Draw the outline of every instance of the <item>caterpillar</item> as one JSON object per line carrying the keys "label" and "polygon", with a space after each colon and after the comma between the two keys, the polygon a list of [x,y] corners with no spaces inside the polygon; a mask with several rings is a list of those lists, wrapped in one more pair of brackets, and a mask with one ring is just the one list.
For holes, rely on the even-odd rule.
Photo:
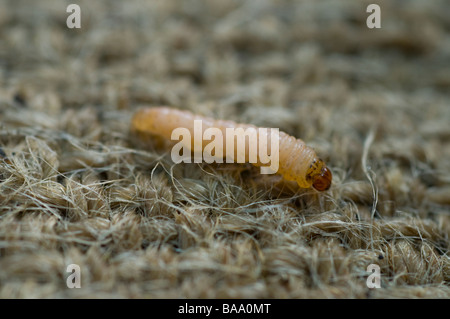
{"label": "caterpillar", "polygon": [[[324,161],[317,157],[316,153],[301,140],[287,134],[279,130],[279,167],[277,173],[282,175],[285,180],[292,181],[296,181],[300,188],[308,188],[313,187],[319,191],[325,191],[330,188],[332,180],[332,174],[329,168],[325,165]],[[167,107],[148,107],[137,110],[132,118],[131,123],[131,127],[132,131],[137,133],[139,137],[158,136],[170,140],[172,136],[172,132],[177,128],[183,127],[190,131],[192,137],[195,136],[194,131],[194,121],[198,120],[202,121],[203,129],[213,128],[217,128],[221,130],[226,137],[226,128],[239,128],[246,129],[251,128],[258,129],[255,125],[242,124],[231,121],[222,120],[218,120],[194,114],[188,111],[184,111]],[[256,166],[264,166],[259,157],[258,160],[252,164]],[[193,150],[196,141],[190,141],[190,149]],[[258,130],[257,139],[260,141],[263,137]],[[203,150],[206,145],[203,140],[201,147]],[[246,150],[248,151],[249,143],[246,143]],[[235,149],[235,158],[238,153]],[[226,154],[223,150],[220,154]],[[248,155],[246,159],[248,162]]]}

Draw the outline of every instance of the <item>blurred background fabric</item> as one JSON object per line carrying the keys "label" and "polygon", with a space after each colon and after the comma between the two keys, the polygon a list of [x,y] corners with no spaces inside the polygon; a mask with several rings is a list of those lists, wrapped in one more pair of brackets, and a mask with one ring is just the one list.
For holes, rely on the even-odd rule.
{"label": "blurred background fabric", "polygon": [[[220,0],[106,1],[2,0],[0,6],[0,298],[371,298],[450,297],[450,15],[449,0],[376,1],[330,0],[283,0],[229,1]],[[297,189],[272,176],[261,176],[258,169],[239,164],[172,164],[169,152],[159,149],[150,141],[141,141],[130,133],[130,118],[139,107],[165,105],[220,119],[278,128],[308,143],[333,170],[333,187],[326,193]],[[66,7],[73,2],[81,7],[81,29],[68,29]],[[368,29],[366,7],[373,2],[381,7],[381,29]],[[79,264],[81,271],[81,289],[68,289],[66,283],[68,264]],[[368,265],[380,265],[382,289],[369,289],[366,284]]]}

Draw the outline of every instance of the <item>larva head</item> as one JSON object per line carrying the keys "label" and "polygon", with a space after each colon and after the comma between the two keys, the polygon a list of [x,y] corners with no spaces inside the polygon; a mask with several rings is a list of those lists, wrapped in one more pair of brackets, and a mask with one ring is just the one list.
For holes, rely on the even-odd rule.
{"label": "larva head", "polygon": [[325,166],[324,166],[321,173],[313,176],[313,186],[316,190],[321,191],[325,191],[329,189],[331,185],[332,179],[332,174],[330,170]]}
{"label": "larva head", "polygon": [[311,181],[312,185],[316,190],[321,191],[325,191],[329,189],[331,185],[332,179],[332,174],[325,164],[321,159],[315,159],[313,163],[311,164],[309,169],[307,173],[307,179]]}

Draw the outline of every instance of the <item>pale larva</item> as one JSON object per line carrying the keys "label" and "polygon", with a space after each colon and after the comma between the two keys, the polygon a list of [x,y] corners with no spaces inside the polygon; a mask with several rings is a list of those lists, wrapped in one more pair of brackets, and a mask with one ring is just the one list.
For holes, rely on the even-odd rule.
{"label": "pale larva", "polygon": [[[286,180],[292,181],[296,181],[301,188],[308,188],[312,186],[317,190],[324,191],[330,188],[332,179],[332,174],[323,161],[317,157],[313,149],[305,145],[303,141],[280,131],[279,134],[279,168],[277,173],[282,175]],[[232,121],[217,120],[197,115],[187,111],[183,111],[167,107],[151,107],[138,110],[133,117],[131,126],[133,131],[137,132],[141,137],[149,134],[159,136],[170,140],[173,130],[182,127],[189,129],[193,138],[194,120],[201,120],[204,129],[215,127],[222,130],[225,137],[225,128],[257,128],[252,125],[236,123]],[[259,162],[251,163],[256,166],[260,166],[265,165]],[[190,145],[195,145],[193,140]]]}

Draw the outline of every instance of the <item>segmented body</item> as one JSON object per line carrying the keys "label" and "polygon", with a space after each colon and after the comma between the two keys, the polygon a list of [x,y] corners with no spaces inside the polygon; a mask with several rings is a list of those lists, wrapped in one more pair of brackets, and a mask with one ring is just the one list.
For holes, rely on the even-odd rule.
{"label": "segmented body", "polygon": [[[303,141],[280,131],[279,134],[279,168],[277,173],[282,175],[286,180],[296,181],[301,188],[308,188],[312,186],[319,191],[327,190],[331,185],[332,176],[330,171],[322,160],[318,158],[314,150],[306,145]],[[156,135],[170,140],[174,129],[182,127],[188,129],[191,133],[192,139],[194,136],[194,120],[202,120],[203,131],[209,128],[219,128],[226,136],[226,128],[243,128],[244,130],[251,127],[257,129],[257,127],[249,124],[242,124],[231,121],[217,120],[188,112],[167,107],[149,107],[137,111],[132,120],[132,129],[141,135],[146,134]],[[235,150],[236,157],[239,151],[244,151],[248,155],[248,144],[245,150]],[[258,157],[258,161],[252,164],[256,166],[263,166]],[[262,138],[267,139],[267,134],[264,136],[258,133],[258,140]],[[207,145],[209,141],[202,141],[201,149]],[[196,141],[192,140],[191,147],[193,147]]]}

